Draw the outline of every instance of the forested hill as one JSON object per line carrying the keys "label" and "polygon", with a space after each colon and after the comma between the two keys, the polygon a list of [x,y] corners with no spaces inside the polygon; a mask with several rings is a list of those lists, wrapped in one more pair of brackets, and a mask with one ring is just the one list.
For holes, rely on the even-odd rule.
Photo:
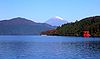
{"label": "forested hill", "polygon": [[52,35],[58,35],[71,36],[83,36],[83,31],[89,31],[91,36],[100,36],[100,16],[92,16],[94,17],[90,17],[82,19],[82,20],[71,23],[68,23],[63,25],[59,27],[57,27],[57,29],[45,32],[43,32],[43,34]]}

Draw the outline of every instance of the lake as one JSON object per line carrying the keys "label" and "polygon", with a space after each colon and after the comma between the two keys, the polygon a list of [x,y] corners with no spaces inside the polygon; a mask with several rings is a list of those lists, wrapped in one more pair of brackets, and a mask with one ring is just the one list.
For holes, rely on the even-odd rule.
{"label": "lake", "polygon": [[92,37],[88,38],[80,37],[73,37],[57,36],[0,36],[0,59],[100,59],[100,38],[98,37]]}

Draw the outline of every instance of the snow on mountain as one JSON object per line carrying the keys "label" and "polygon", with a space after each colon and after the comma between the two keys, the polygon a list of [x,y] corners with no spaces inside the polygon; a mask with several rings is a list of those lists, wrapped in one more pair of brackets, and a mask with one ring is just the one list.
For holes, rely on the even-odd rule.
{"label": "snow on mountain", "polygon": [[66,21],[62,18],[58,16],[54,16],[56,17],[53,17],[46,21],[45,23],[49,24],[53,26],[59,26],[68,22]]}

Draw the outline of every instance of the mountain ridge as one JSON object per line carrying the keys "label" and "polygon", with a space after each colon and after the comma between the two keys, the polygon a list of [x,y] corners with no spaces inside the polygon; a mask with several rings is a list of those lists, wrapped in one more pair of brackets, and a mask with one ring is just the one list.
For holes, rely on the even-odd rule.
{"label": "mountain ridge", "polygon": [[54,30],[50,30],[45,32],[42,32],[42,34],[49,35],[54,35],[67,36],[83,36],[84,32],[84,31],[88,31],[89,34],[94,37],[100,37],[100,16],[90,16],[92,17],[88,17],[84,18],[79,21],[69,23],[63,24],[63,25],[58,27]]}
{"label": "mountain ridge", "polygon": [[19,17],[16,18],[13,18],[8,20],[4,20],[0,21],[0,35],[34,35],[32,34],[37,35],[38,35],[43,31],[45,31],[56,28],[48,24],[44,23],[37,23],[33,21],[23,18]]}

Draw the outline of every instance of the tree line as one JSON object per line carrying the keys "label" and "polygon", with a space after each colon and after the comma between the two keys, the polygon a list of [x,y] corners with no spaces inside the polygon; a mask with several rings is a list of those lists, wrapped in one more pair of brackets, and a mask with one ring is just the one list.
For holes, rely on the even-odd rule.
{"label": "tree line", "polygon": [[49,30],[45,32],[40,33],[43,34],[48,35],[52,35],[65,36],[83,36],[83,31],[89,31],[90,35],[92,36],[96,36],[100,37],[100,16],[95,16],[91,17],[88,17],[83,19],[79,21],[75,20],[77,21],[69,23],[64,24],[61,26],[60,26],[53,30]]}

